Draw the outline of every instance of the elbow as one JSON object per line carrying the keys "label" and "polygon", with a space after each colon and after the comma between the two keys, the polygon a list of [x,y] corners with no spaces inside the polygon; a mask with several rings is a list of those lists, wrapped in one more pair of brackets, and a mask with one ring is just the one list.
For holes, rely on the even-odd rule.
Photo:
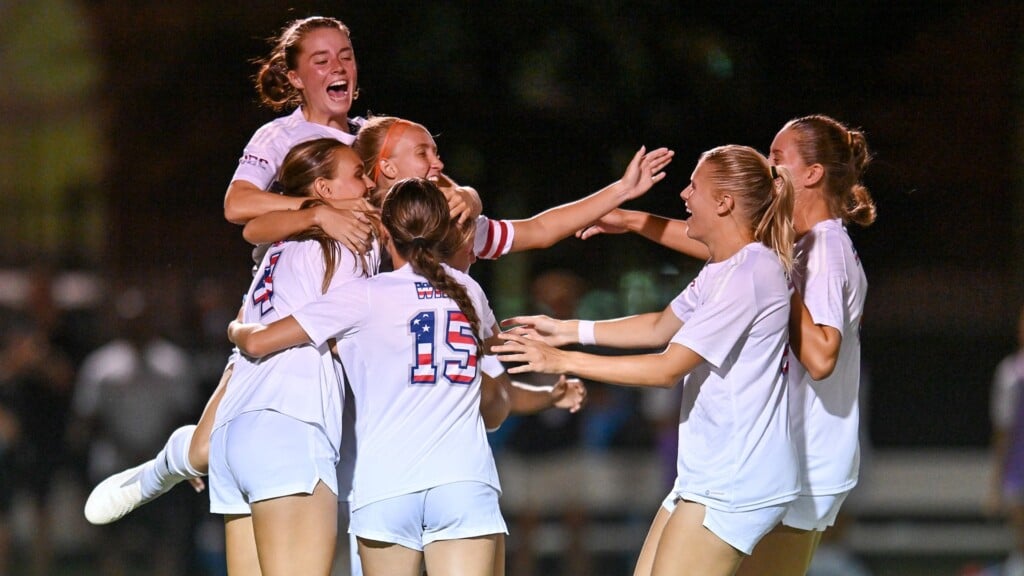
{"label": "elbow", "polygon": [[[256,246],[260,244],[260,240],[256,236],[247,223],[243,229],[242,233],[243,239],[251,245]],[[239,222],[233,222],[236,223],[241,223]]]}
{"label": "elbow", "polygon": [[246,191],[244,188],[233,182],[228,188],[224,198],[224,216],[227,221],[234,224],[243,225],[253,218],[253,215],[248,211],[243,207],[248,203],[245,197]]}
{"label": "elbow", "polygon": [[818,381],[823,380],[831,376],[834,371],[836,364],[836,357],[822,357],[824,358],[809,359],[804,367],[808,374],[813,380]]}
{"label": "elbow", "polygon": [[236,206],[237,202],[232,202],[229,198],[225,200],[224,207],[224,217],[228,222],[239,225],[245,225],[249,220],[248,215],[241,210]]}

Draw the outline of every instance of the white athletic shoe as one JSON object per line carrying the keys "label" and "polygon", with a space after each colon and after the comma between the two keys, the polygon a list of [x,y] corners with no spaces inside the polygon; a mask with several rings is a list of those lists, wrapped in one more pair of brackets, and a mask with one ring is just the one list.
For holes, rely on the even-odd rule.
{"label": "white athletic shoe", "polygon": [[112,475],[101,482],[92,490],[85,504],[84,513],[87,520],[94,525],[103,525],[111,523],[120,519],[138,507],[145,503],[142,497],[140,480],[142,468],[151,462],[151,461]]}

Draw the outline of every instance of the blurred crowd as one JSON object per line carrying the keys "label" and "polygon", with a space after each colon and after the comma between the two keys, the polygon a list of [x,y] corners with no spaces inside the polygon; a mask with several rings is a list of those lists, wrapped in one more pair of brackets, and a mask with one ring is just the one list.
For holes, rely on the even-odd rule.
{"label": "blurred crowd", "polygon": [[[212,548],[217,559],[217,542],[203,542],[221,534],[219,522],[210,531],[206,500],[178,490],[116,524],[100,528],[85,524],[80,507],[89,489],[109,474],[152,457],[175,427],[195,420],[218,380],[231,348],[224,337],[226,325],[234,315],[242,288],[213,279],[190,283],[174,274],[157,272],[122,281],[71,275],[41,267],[8,277],[9,290],[0,315],[5,328],[0,339],[0,574],[59,575],[68,563],[84,566],[66,573],[130,574],[140,566],[146,574],[197,574],[204,570],[203,548]],[[216,573],[218,563],[214,561],[208,573]]]}

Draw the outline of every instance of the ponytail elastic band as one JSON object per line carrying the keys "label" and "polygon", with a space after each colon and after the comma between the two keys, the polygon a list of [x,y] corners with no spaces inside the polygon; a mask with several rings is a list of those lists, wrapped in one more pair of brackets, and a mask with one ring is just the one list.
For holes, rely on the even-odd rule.
{"label": "ponytail elastic band", "polygon": [[587,320],[578,320],[578,343],[582,345],[596,345],[595,330],[595,322]]}
{"label": "ponytail elastic band", "polygon": [[380,162],[385,159],[390,158],[391,152],[394,146],[401,138],[405,130],[412,124],[405,120],[398,119],[391,124],[385,134],[381,148],[377,158],[377,163],[373,166],[370,176],[375,182],[380,173]]}
{"label": "ponytail elastic band", "polygon": [[775,165],[770,165],[770,175],[772,180],[778,179],[779,175],[779,174],[777,169]]}

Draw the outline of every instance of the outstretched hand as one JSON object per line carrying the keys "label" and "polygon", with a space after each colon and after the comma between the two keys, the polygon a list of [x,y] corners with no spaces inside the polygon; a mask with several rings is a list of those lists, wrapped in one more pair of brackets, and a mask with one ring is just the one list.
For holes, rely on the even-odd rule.
{"label": "outstretched hand", "polygon": [[659,148],[650,152],[646,152],[646,147],[641,147],[634,156],[627,167],[620,182],[628,188],[628,199],[634,199],[646,193],[656,183],[665,177],[664,169],[671,161],[674,155],[674,151],[664,148]]}
{"label": "outstretched hand", "polygon": [[580,230],[575,233],[575,237],[585,240],[600,234],[621,234],[629,232],[626,222],[626,213],[623,209],[616,208],[603,216],[587,227]]}
{"label": "outstretched hand", "polygon": [[566,322],[551,318],[545,315],[533,315],[531,316],[517,316],[500,321],[501,329],[508,329],[505,333],[518,335],[545,343],[554,347],[575,343],[575,339],[570,334],[566,334]]}
{"label": "outstretched hand", "polygon": [[556,374],[561,374],[566,372],[561,362],[566,352],[525,336],[506,332],[497,335],[504,343],[491,347],[491,352],[497,355],[499,360],[509,363],[518,364],[507,369],[508,374],[515,374],[533,372]]}
{"label": "outstretched hand", "polygon": [[587,390],[583,383],[580,379],[568,377],[563,374],[553,388],[551,394],[553,401],[553,407],[564,409],[572,413],[578,412],[586,402]]}

